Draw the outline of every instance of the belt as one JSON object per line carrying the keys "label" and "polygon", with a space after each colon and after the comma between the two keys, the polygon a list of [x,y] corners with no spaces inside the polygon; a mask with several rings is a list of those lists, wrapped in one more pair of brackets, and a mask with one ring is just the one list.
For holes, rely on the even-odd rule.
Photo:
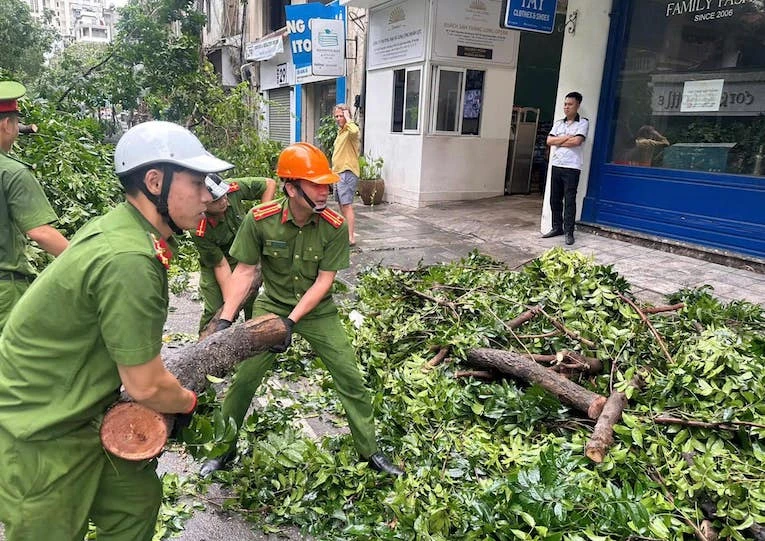
{"label": "belt", "polygon": [[25,281],[30,283],[34,280],[34,276],[27,275],[14,271],[0,271],[0,280],[7,280],[11,281],[16,280],[21,281]]}

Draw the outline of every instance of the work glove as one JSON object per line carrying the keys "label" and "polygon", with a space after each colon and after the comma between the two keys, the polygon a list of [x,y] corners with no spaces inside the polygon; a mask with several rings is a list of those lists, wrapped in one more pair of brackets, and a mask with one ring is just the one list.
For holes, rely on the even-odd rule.
{"label": "work glove", "polygon": [[222,318],[216,321],[215,323],[214,332],[218,332],[230,327],[232,324],[232,322],[228,320]]}
{"label": "work glove", "polygon": [[281,318],[286,328],[286,335],[283,343],[272,346],[269,349],[270,352],[277,353],[283,353],[288,349],[291,344],[292,336],[292,329],[295,322],[288,317],[286,318]]}
{"label": "work glove", "polygon": [[173,439],[180,441],[180,438],[184,429],[190,425],[197,405],[197,395],[195,394],[192,408],[188,411],[183,413],[176,413],[173,426],[170,436]]}

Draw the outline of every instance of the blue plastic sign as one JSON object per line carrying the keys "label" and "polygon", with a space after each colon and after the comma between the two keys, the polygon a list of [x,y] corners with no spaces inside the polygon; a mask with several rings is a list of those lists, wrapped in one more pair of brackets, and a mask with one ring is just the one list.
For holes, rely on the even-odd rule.
{"label": "blue plastic sign", "polygon": [[312,60],[311,19],[334,19],[345,20],[345,7],[334,4],[326,6],[318,2],[312,2],[304,4],[285,6],[286,18],[286,25],[289,38],[293,62],[295,66],[297,76],[310,75]]}
{"label": "blue plastic sign", "polygon": [[504,18],[501,25],[506,28],[525,31],[530,31],[544,33],[552,33],[554,26],[557,7],[557,0],[507,0],[507,5]]}

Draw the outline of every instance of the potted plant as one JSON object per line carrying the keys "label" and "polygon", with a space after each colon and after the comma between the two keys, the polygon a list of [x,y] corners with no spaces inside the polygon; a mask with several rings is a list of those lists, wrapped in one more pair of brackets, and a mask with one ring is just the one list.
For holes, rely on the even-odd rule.
{"label": "potted plant", "polygon": [[384,160],[382,157],[373,157],[369,155],[361,155],[359,159],[360,172],[358,186],[357,190],[362,201],[365,205],[376,205],[382,202],[385,186],[384,180],[381,177]]}

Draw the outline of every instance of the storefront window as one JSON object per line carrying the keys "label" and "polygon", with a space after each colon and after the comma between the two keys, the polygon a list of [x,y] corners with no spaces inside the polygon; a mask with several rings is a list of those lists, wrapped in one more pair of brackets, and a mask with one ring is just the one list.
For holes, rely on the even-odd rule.
{"label": "storefront window", "polygon": [[484,72],[479,70],[444,68],[438,67],[436,77],[437,85],[435,89],[434,111],[435,123],[433,131],[437,133],[447,133],[469,135],[479,135],[480,121],[483,100]]}
{"label": "storefront window", "polygon": [[616,164],[753,175],[765,175],[765,4],[764,0],[719,0],[696,2],[657,0],[632,1],[625,52],[617,84],[616,118],[610,161]]}
{"label": "storefront window", "polygon": [[421,68],[407,70],[403,69],[394,70],[394,80],[392,113],[391,132],[407,132],[416,133],[419,128],[419,106],[420,90]]}

